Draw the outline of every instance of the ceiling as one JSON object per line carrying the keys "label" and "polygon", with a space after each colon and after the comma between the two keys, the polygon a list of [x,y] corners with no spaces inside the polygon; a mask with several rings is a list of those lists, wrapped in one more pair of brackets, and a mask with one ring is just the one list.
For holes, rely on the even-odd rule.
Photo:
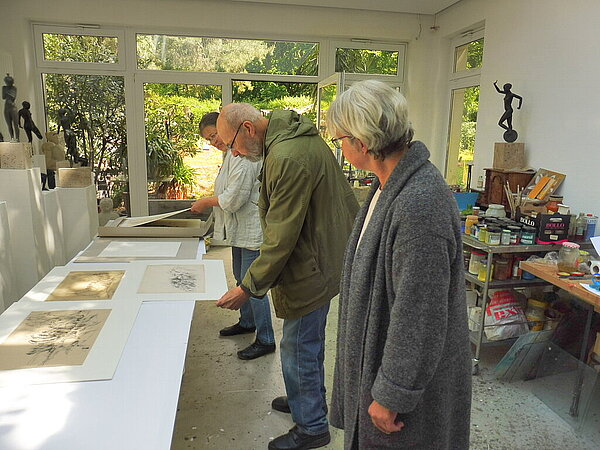
{"label": "ceiling", "polygon": [[460,1],[461,0],[237,0],[235,1],[254,3],[265,3],[291,5],[312,6],[338,8],[355,9],[403,13],[424,14],[435,14]]}

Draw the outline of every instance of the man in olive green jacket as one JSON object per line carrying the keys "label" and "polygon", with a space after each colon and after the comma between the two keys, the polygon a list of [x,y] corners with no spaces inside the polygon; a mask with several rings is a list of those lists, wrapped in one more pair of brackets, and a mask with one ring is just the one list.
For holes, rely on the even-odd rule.
{"label": "man in olive green jacket", "polygon": [[224,107],[217,123],[218,133],[234,155],[253,159],[264,158],[259,203],[264,239],[259,256],[249,268],[241,284],[224,295],[216,304],[227,309],[237,309],[252,296],[261,298],[270,289],[277,317],[284,319],[281,358],[287,397],[277,397],[272,403],[273,409],[291,413],[296,426],[288,433],[270,442],[270,449],[316,448],[326,445],[330,439],[326,414],[323,359],[325,326],[330,299],[338,293],[343,256],[358,204],[333,155],[310,120],[292,111],[274,110],[269,120],[249,104],[231,104]]}

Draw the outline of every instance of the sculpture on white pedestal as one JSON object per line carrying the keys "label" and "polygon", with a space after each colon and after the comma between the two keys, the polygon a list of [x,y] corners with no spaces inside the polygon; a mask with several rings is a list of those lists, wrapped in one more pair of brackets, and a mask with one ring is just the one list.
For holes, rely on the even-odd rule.
{"label": "sculpture on white pedestal", "polygon": [[99,203],[99,207],[100,211],[98,215],[99,225],[104,226],[110,220],[114,220],[120,216],[113,210],[113,199],[106,197],[108,198],[102,198]]}

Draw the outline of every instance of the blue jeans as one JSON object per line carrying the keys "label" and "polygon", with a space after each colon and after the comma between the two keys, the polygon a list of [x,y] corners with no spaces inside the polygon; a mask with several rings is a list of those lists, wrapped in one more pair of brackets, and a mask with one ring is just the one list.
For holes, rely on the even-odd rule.
{"label": "blue jeans", "polygon": [[328,428],[328,420],[324,409],[326,405],[324,378],[324,363],[325,329],[327,316],[330,305],[328,301],[324,306],[304,316],[294,320],[284,320],[283,329],[283,336],[280,347],[283,374],[289,405],[294,423],[305,433],[314,435],[326,432]]}
{"label": "blue jeans", "polygon": [[[271,315],[268,294],[263,299],[252,297],[240,308],[240,325],[245,328],[249,328],[256,327],[256,337],[259,342],[263,344],[274,344],[274,334],[272,326]],[[247,270],[252,263],[259,255],[259,251],[236,247],[232,247],[232,257],[233,273],[236,280],[239,285],[243,279]]]}

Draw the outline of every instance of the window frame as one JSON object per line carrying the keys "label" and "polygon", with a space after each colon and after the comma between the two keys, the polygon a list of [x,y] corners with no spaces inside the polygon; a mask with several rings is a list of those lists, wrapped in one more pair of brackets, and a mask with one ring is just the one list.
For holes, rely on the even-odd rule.
{"label": "window frame", "polygon": [[[223,106],[232,102],[233,80],[312,83],[316,83],[334,74],[336,48],[351,48],[398,51],[398,75],[346,74],[348,84],[365,79],[379,79],[404,91],[407,66],[407,42],[395,42],[340,40],[330,36],[321,36],[268,33],[240,33],[232,32],[222,33],[195,29],[140,26],[127,26],[119,27],[99,25],[51,24],[40,22],[31,22],[33,37],[35,64],[34,71],[39,82],[35,87],[36,114],[46,119],[43,89],[41,79],[43,73],[77,74],[84,75],[122,75],[125,81],[125,97],[127,116],[127,140],[128,164],[127,171],[129,186],[131,216],[148,215],[147,176],[146,172],[143,91],[143,83],[180,83],[221,85]],[[139,69],[137,63],[137,34],[151,34],[216,38],[318,43],[319,47],[318,71],[316,75],[292,75],[270,74]],[[43,37],[44,33],[117,37],[118,43],[118,63],[69,62],[44,60]]]}
{"label": "window frame", "polygon": [[[34,42],[34,47],[36,62],[38,68],[54,68],[64,70],[77,70],[124,71],[126,67],[127,56],[125,38],[125,30],[92,26],[69,26],[33,24]],[[87,36],[94,36],[113,37],[117,39],[117,55],[118,61],[114,63],[77,62],[48,60],[44,58],[44,49],[43,34],[57,34]]]}
{"label": "window frame", "polygon": [[[483,67],[484,61],[480,67],[458,71],[459,72],[454,72],[456,50],[457,48],[469,43],[476,41],[483,38],[484,40],[484,49],[485,47],[485,43],[484,28],[478,30],[466,32],[451,41],[451,61],[449,73],[449,78],[450,82],[459,80],[463,78],[478,77],[481,75],[481,68]],[[485,59],[485,50],[483,56]]]}
{"label": "window frame", "polygon": [[398,56],[397,75],[353,73],[345,72],[348,81],[358,81],[366,79],[377,79],[382,81],[399,85],[403,85],[405,81],[407,44],[406,42],[396,42],[398,43],[373,41],[367,40],[363,41],[347,40],[330,40],[329,59],[327,69],[328,74],[336,73],[335,70],[336,54],[338,48],[343,48],[363,50],[373,50],[394,51],[398,51]]}
{"label": "window frame", "polygon": [[[139,73],[156,72],[187,73],[206,74],[215,75],[220,74],[232,76],[238,76],[255,75],[265,77],[282,77],[286,79],[293,77],[317,78],[320,74],[321,64],[322,41],[317,39],[311,40],[304,39],[280,38],[272,37],[264,38],[249,36],[240,37],[228,35],[229,36],[213,35],[207,33],[200,35],[198,33],[172,32],[151,32],[136,30],[133,32],[135,51],[134,55],[135,65],[134,70]],[[317,74],[313,75],[277,74],[242,72],[219,72],[192,70],[173,70],[151,69],[138,68],[137,39],[138,35],[156,35],[174,37],[184,37],[195,38],[218,39],[241,40],[251,41],[278,42],[317,44],[319,47],[319,63],[317,69]],[[284,81],[283,79],[277,81]]]}
{"label": "window frame", "polygon": [[[449,67],[448,78],[446,101],[447,108],[446,113],[445,148],[443,164],[444,169],[443,174],[444,178],[447,182],[450,160],[449,162],[450,150],[450,139],[452,115],[453,93],[455,90],[478,86],[481,88],[481,71],[483,64],[479,67],[458,72],[454,72],[455,59],[456,49],[461,46],[474,41],[484,38],[485,30],[483,27],[475,31],[468,31],[455,38],[450,41],[450,55],[451,55]],[[484,59],[485,57],[485,39],[484,41]],[[471,186],[466,186],[467,189],[471,189]]]}

